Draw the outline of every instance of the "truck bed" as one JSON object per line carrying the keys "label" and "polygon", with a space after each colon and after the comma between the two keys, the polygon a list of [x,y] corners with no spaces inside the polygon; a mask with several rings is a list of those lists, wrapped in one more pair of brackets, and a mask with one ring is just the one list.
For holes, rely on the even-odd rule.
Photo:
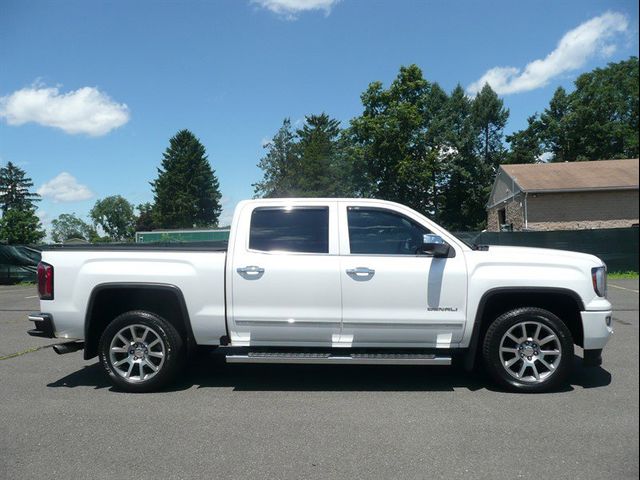
{"label": "truck bed", "polygon": [[225,278],[226,242],[191,243],[76,245],[53,245],[42,248],[42,261],[54,266],[55,294],[53,300],[41,300],[41,310],[52,314],[57,336],[61,338],[83,339],[85,335],[85,321],[88,306],[92,304],[97,294],[106,288],[116,288],[133,285],[155,287],[169,286],[179,291],[188,312],[194,338],[198,344],[217,345],[221,336],[226,334],[224,288]]}

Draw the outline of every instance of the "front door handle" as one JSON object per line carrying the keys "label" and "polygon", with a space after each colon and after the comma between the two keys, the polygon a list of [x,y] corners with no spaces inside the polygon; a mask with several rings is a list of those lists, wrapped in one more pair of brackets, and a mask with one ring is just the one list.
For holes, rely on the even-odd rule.
{"label": "front door handle", "polygon": [[375,270],[365,267],[356,267],[358,268],[348,269],[347,268],[346,273],[350,275],[360,275],[365,276],[363,275],[371,276],[375,274]]}
{"label": "front door handle", "polygon": [[237,272],[240,274],[249,274],[256,275],[264,273],[265,269],[261,267],[252,265],[253,266],[249,266],[237,268]]}

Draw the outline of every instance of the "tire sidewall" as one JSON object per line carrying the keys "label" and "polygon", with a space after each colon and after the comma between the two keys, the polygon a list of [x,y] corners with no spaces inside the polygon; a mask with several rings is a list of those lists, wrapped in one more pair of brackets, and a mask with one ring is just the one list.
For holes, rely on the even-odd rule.
{"label": "tire sidewall", "polygon": [[[99,344],[99,359],[102,367],[109,379],[117,388],[129,392],[146,392],[160,389],[172,380],[181,366],[184,355],[183,341],[174,326],[158,315],[144,311],[131,311],[122,314],[114,319],[103,332]],[[153,329],[159,336],[164,344],[165,356],[163,364],[160,371],[150,379],[135,383],[127,381],[117,373],[111,362],[109,351],[113,337],[124,328],[135,324],[144,325]]]}
{"label": "tire sidewall", "polygon": [[[549,311],[537,308],[521,308],[506,313],[497,318],[492,324],[486,334],[483,350],[484,360],[493,378],[502,386],[512,391],[533,393],[544,392],[555,389],[566,382],[572,366],[574,353],[573,340],[569,330],[562,320]],[[506,332],[515,325],[526,321],[535,321],[541,323],[551,329],[558,338],[562,349],[562,355],[558,366],[549,379],[541,383],[532,383],[520,381],[509,374],[503,366],[500,356],[500,348],[502,339]]]}

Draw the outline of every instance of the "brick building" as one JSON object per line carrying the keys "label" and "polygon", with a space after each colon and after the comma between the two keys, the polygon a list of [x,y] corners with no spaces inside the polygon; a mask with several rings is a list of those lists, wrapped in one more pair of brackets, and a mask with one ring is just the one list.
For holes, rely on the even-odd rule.
{"label": "brick building", "polygon": [[631,227],[638,224],[639,210],[639,159],[535,164],[500,165],[487,206],[488,219],[487,231],[512,230],[566,230]]}

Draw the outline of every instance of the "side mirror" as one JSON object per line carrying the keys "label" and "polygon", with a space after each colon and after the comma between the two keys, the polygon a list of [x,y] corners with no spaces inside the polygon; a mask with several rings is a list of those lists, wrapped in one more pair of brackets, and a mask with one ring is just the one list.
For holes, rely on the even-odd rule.
{"label": "side mirror", "polygon": [[431,234],[424,234],[423,237],[423,241],[420,249],[422,253],[430,255],[436,258],[441,258],[448,257],[450,251],[450,247],[439,235]]}

